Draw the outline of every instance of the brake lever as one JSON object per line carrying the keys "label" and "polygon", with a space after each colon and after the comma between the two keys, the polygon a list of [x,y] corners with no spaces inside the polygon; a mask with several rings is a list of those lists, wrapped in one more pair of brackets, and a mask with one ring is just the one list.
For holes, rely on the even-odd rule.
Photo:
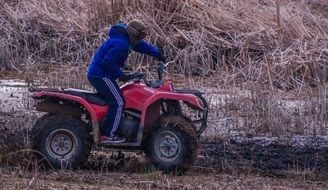
{"label": "brake lever", "polygon": [[162,81],[158,80],[157,80],[153,82],[152,81],[151,86],[153,88],[158,88],[164,83]]}
{"label": "brake lever", "polygon": [[145,85],[151,87],[152,85],[152,83],[151,82],[146,80],[147,79],[144,79],[144,83],[147,84]]}
{"label": "brake lever", "polygon": [[165,64],[164,62],[164,66],[166,67],[170,64],[174,62],[175,61],[170,61]]}

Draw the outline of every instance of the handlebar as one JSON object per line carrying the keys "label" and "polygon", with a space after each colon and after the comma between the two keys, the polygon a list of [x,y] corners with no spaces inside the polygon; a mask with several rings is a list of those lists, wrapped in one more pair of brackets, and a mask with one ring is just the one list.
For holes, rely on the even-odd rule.
{"label": "handlebar", "polygon": [[159,88],[163,83],[163,72],[167,66],[167,65],[171,63],[172,62],[169,62],[165,64],[162,62],[158,62],[157,67],[158,80],[152,81],[148,81],[144,78],[144,74],[139,72],[131,73],[130,74],[133,81],[138,82],[143,79],[146,85],[153,88]]}
{"label": "handlebar", "polygon": [[165,66],[163,62],[159,62],[158,65],[157,71],[158,75],[158,80],[160,81],[164,80],[162,78],[163,71],[166,67],[166,64]]}
{"label": "handlebar", "polygon": [[136,73],[131,73],[132,77],[131,77],[133,81],[139,81],[144,78],[144,74],[143,73],[135,72]]}

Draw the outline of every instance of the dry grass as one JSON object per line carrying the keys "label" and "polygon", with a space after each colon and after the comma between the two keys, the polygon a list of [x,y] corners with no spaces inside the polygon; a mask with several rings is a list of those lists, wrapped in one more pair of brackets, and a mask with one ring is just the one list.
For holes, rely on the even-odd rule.
{"label": "dry grass", "polygon": [[28,172],[16,170],[12,171],[4,169],[3,168],[0,180],[0,184],[6,189],[113,189],[117,190],[130,189],[161,189],[159,190],[173,189],[257,189],[326,189],[327,184],[324,180],[320,181],[309,181],[305,179],[301,175],[295,180],[279,178],[270,178],[262,176],[241,174],[232,176],[225,174],[215,174],[211,173],[207,174],[201,173],[192,173],[187,176],[171,176],[159,173],[139,174],[131,174],[118,172],[112,173],[96,173],[81,171],[55,171],[46,173],[42,172]]}
{"label": "dry grass", "polygon": [[[128,21],[134,18],[141,18],[147,25],[150,31],[149,40],[163,49],[168,58],[175,61],[169,68],[170,77],[183,86],[206,86],[207,98],[212,102],[210,112],[212,127],[217,127],[218,120],[225,120],[223,125],[230,125],[229,131],[239,131],[243,134],[305,134],[326,133],[326,83],[328,79],[328,20],[327,13],[328,5],[323,1],[261,0],[179,0],[175,1],[163,0],[146,1],[142,0],[107,0],[85,1],[80,0],[64,1],[35,0],[17,1],[0,0],[3,9],[0,13],[0,67],[4,70],[13,70],[24,76],[30,82],[39,79],[42,85],[90,89],[85,77],[88,64],[94,51],[107,37],[108,28],[120,18]],[[143,71],[151,76],[152,58],[133,53],[128,60],[128,69]],[[294,100],[294,110],[286,110],[285,101]],[[220,125],[217,131],[222,131]],[[309,86],[316,87],[309,90]]]}
{"label": "dry grass", "polygon": [[[176,64],[170,68],[172,72],[194,75],[211,76],[222,84],[241,83],[250,81],[286,89],[299,87],[305,84],[317,85],[327,81],[328,44],[327,40],[328,22],[325,11],[326,4],[321,2],[319,5],[305,1],[269,0],[249,0],[245,1],[235,0],[228,1],[210,0],[206,1],[202,0],[152,1],[111,0],[83,1],[79,0],[65,1],[31,0],[14,2],[2,0],[4,10],[0,13],[1,31],[1,49],[0,57],[2,68],[10,68],[20,70],[18,66],[29,61],[35,64],[68,65],[72,66],[88,64],[93,52],[106,37],[108,28],[112,24],[116,23],[118,18],[122,17],[127,20],[138,17],[145,21],[151,32],[150,40],[163,49],[165,53]],[[150,61],[142,56],[132,56],[130,63],[142,62],[146,64]]]}

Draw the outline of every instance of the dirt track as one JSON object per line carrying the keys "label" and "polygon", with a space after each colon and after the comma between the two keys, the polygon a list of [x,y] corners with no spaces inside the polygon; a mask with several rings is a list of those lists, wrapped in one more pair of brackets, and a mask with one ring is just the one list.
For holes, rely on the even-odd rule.
{"label": "dirt track", "polygon": [[277,178],[254,175],[239,174],[230,175],[222,173],[198,173],[192,172],[185,176],[169,176],[158,173],[124,173],[120,172],[100,173],[89,171],[65,172],[53,172],[55,171],[46,173],[24,172],[20,174],[13,172],[3,172],[1,179],[0,185],[8,189],[19,189],[23,188],[30,189],[180,189],[263,189],[327,189],[327,185],[323,182],[317,181],[311,181],[300,178]]}
{"label": "dirt track", "polygon": [[[143,154],[132,152],[124,152],[125,158],[115,151],[93,152],[83,169],[74,171],[66,171],[35,169],[26,169],[26,163],[30,161],[20,152],[12,154],[10,158],[11,165],[3,165],[0,169],[0,187],[7,189],[114,189],[328,189],[328,184],[326,181],[327,173],[321,170],[317,170],[318,165],[310,159],[306,168],[300,164],[299,168],[290,164],[284,155],[281,159],[278,155],[271,157],[278,149],[281,151],[286,150],[282,147],[275,148],[267,146],[267,152],[262,152],[262,156],[258,156],[253,159],[247,153],[258,153],[255,149],[258,145],[254,144],[249,146],[250,148],[240,152],[244,145],[234,146],[237,144],[227,145],[219,144],[218,142],[206,143],[204,142],[201,149],[196,163],[192,170],[183,176],[177,176],[167,175],[155,170],[151,165]],[[313,154],[314,157],[319,155],[321,154]],[[272,168],[272,166],[280,167],[281,168]],[[274,163],[286,163],[281,165]]]}
{"label": "dirt track", "polygon": [[[246,140],[238,142],[231,140],[230,143],[224,143],[219,141],[203,142],[199,154],[197,161],[191,171],[182,176],[167,175],[155,170],[151,165],[145,155],[139,152],[125,152],[121,153],[114,150],[109,150],[98,152],[93,151],[89,159],[82,169],[74,171],[65,171],[37,169],[26,169],[26,162],[30,160],[23,157],[21,152],[12,154],[10,158],[17,158],[11,166],[5,165],[1,168],[0,181],[0,186],[6,189],[19,189],[23,188],[30,189],[328,189],[328,184],[326,181],[327,174],[325,169],[326,165],[321,165],[318,158],[322,157],[321,151],[313,152],[301,158],[297,157],[298,153],[309,151],[306,146],[293,149],[293,147],[278,146],[274,143],[266,145],[261,149],[259,146],[264,144],[256,140]],[[298,161],[303,161],[296,165]],[[325,167],[317,169],[320,166]]]}
{"label": "dirt track", "polygon": [[279,170],[281,173],[270,173],[268,168],[266,173],[254,170],[255,168],[242,162],[238,165],[228,160],[220,165],[205,161],[207,160],[202,153],[199,156],[196,164],[191,171],[183,176],[179,176],[167,175],[153,169],[147,160],[144,156],[136,153],[126,153],[126,158],[124,159],[116,153],[112,154],[108,152],[93,152],[84,169],[74,171],[42,170],[43,169],[35,170],[36,169],[28,170],[23,167],[2,167],[0,177],[0,187],[7,189],[107,189],[328,189],[328,184],[323,175],[318,175],[310,170]]}
{"label": "dirt track", "polygon": [[[281,171],[281,175],[273,174],[264,174],[253,171],[251,166],[248,167],[249,171],[241,170],[232,163],[225,168],[211,167],[211,165],[204,167],[203,157],[200,156],[197,163],[193,169],[184,176],[178,176],[166,175],[152,169],[146,159],[142,155],[135,156],[135,153],[130,153],[130,157],[126,159],[125,165],[112,165],[116,162],[105,162],[109,165],[115,167],[108,171],[106,167],[97,167],[74,171],[36,170],[27,170],[17,167],[12,168],[5,167],[1,168],[0,186],[6,189],[106,189],[327,189],[328,185],[323,176],[319,176],[310,171],[294,171],[296,170]],[[101,157],[98,153],[94,153],[93,161],[89,160],[88,163],[92,163],[96,157],[104,159],[111,160],[110,156],[103,153]]]}
{"label": "dirt track", "polygon": [[[219,139],[207,138],[202,141],[197,160],[192,170],[183,176],[174,176],[162,174],[154,169],[143,154],[134,152],[123,152],[124,157],[116,151],[108,150],[100,152],[93,152],[88,161],[81,170],[73,171],[59,171],[51,170],[45,171],[40,168],[36,169],[26,153],[20,151],[29,147],[29,130],[39,115],[34,112],[24,112],[25,104],[19,95],[25,91],[18,90],[13,93],[4,90],[1,106],[0,123],[0,153],[2,160],[6,160],[0,169],[0,189],[82,189],[295,189],[327,189],[328,185],[325,181],[328,169],[328,159],[326,155],[328,151],[328,139],[324,137],[297,137],[288,139],[232,137],[227,139]],[[26,168],[27,163],[32,167]],[[5,86],[10,89],[13,86]],[[7,97],[8,101],[3,98]]]}

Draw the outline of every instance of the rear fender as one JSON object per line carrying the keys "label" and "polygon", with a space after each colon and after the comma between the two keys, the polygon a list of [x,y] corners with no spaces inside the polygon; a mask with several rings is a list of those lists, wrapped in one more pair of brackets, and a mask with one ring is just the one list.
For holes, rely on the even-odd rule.
{"label": "rear fender", "polygon": [[74,117],[79,117],[83,114],[83,110],[80,107],[80,106],[68,104],[60,104],[56,102],[50,101],[45,101],[47,100],[39,102],[36,105],[36,110],[53,114],[59,114],[70,115]]}
{"label": "rear fender", "polygon": [[[51,92],[41,91],[43,92],[39,92],[34,95],[33,96],[34,99],[42,99],[53,98],[61,100],[68,100],[79,103],[82,107],[83,106],[90,115],[93,122],[94,121],[99,122],[104,115],[103,114],[104,112],[105,114],[108,108],[107,106],[103,106],[95,105],[91,104],[84,99],[80,97],[68,94],[65,94],[57,92]],[[46,107],[45,109],[43,105],[43,110],[40,111],[46,111]],[[50,113],[51,110],[48,108]]]}
{"label": "rear fender", "polygon": [[[56,99],[66,101],[72,101],[77,103],[84,107],[85,110],[87,111],[91,118],[92,122],[93,139],[95,144],[99,144],[100,140],[99,121],[103,118],[106,113],[108,109],[108,106],[102,106],[91,104],[84,99],[80,97],[68,94],[64,94],[59,92],[54,92],[40,91],[42,92],[38,92],[32,97],[35,99]],[[69,108],[67,107],[61,107],[60,104],[54,105],[52,105],[56,107],[50,108],[45,105],[41,105],[40,103],[41,108],[40,111],[45,111],[50,113],[55,110],[58,114],[61,108]],[[63,111],[62,113],[68,113],[67,111]],[[37,107],[38,109],[38,104]]]}

